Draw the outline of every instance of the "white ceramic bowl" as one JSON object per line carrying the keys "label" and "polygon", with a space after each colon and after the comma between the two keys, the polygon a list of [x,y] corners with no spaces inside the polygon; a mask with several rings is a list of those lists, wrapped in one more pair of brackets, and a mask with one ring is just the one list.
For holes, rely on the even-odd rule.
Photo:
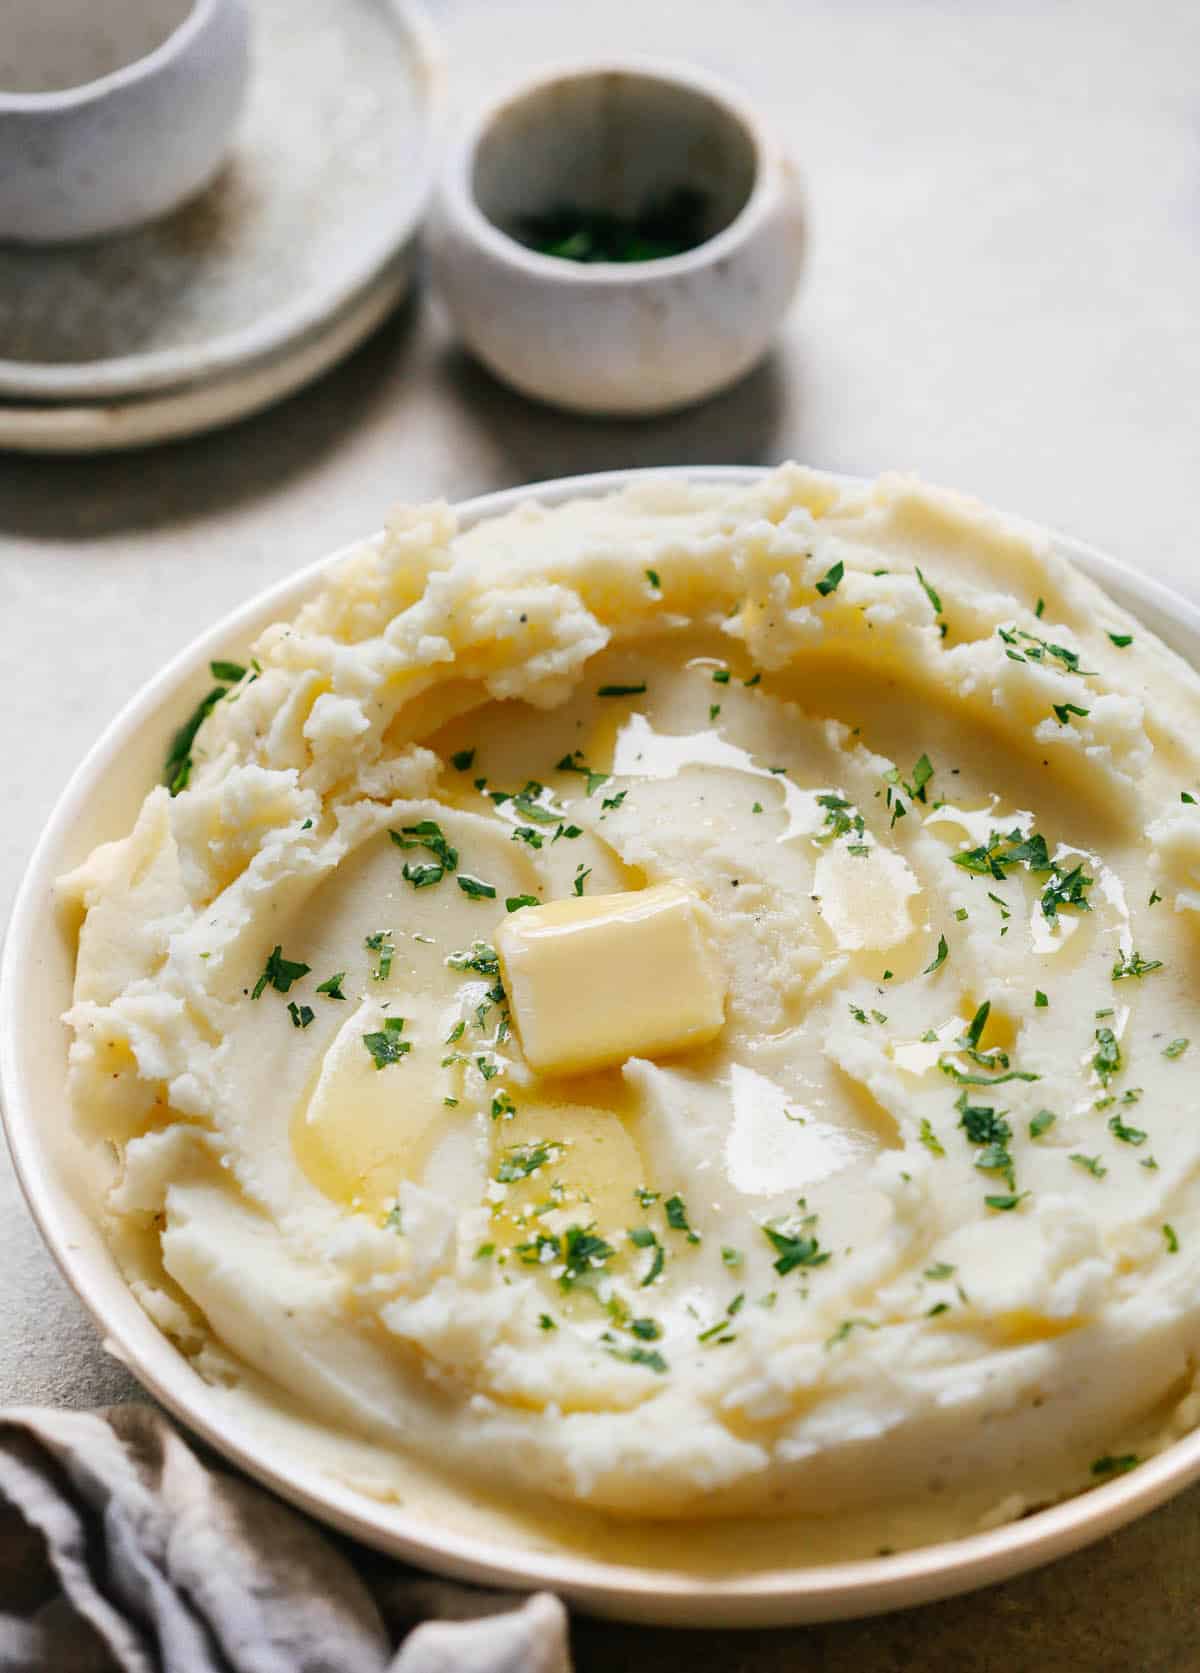
{"label": "white ceramic bowl", "polygon": [[243,100],[250,56],[248,0],[40,0],[6,7],[0,49],[0,238],[40,244],[88,238],[129,228],[168,211],[209,184],[224,159]]}
{"label": "white ceramic bowl", "polygon": [[[604,415],[649,415],[692,403],[739,378],[763,356],[799,281],[805,244],[805,217],[797,173],[746,103],[724,84],[690,67],[631,61],[553,70],[524,83],[485,110],[452,147],[429,232],[434,276],[464,342],[492,371],[524,393],[570,410]],[[649,260],[585,264],[532,250],[513,236],[526,218],[567,206],[628,217],[682,186],[705,198],[705,241],[675,256]]]}
{"label": "white ceramic bowl", "polygon": [[[665,1624],[762,1626],[864,1615],[941,1598],[1014,1575],[1105,1536],[1200,1478],[1200,1432],[1192,1433],[1127,1475],[1046,1511],[967,1539],[862,1562],[788,1568],[724,1579],[581,1558],[532,1535],[498,1541],[476,1537],[397,1505],[380,1503],[317,1471],[305,1457],[229,1418],[228,1411],[134,1300],[103,1240],[82,1149],[74,1138],[65,1088],[67,1037],[59,1017],[70,1001],[74,953],[51,908],[53,881],[99,843],[126,833],[143,795],[159,774],[164,741],[208,685],[209,658],[243,654],[263,626],[296,610],[334,559],[327,559],[278,584],[202,635],[155,678],[110,725],[75,773],[46,826],[16,899],[0,969],[0,1064],[8,1138],[26,1196],[47,1243],[113,1350],[169,1409],[222,1452],[294,1503],[376,1547],[445,1574],[519,1588],[547,1586],[595,1613]],[[1055,546],[1183,657],[1200,666],[1200,609],[1089,547],[1056,535]],[[646,473],[625,472],[570,479],[484,496],[458,508],[465,527],[534,497],[548,503],[611,491]],[[707,469],[685,472],[696,481],[745,482],[762,473],[750,469]]]}

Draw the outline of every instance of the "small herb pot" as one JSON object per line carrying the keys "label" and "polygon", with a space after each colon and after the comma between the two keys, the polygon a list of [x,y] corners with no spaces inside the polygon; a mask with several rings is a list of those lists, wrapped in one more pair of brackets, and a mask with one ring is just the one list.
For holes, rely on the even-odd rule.
{"label": "small herb pot", "polygon": [[[446,164],[430,233],[433,273],[463,341],[496,375],[526,394],[569,410],[600,415],[652,415],[693,403],[735,381],[762,357],[797,287],[805,248],[805,213],[797,173],[741,98],[714,79],[690,68],[631,62],[558,70],[524,83],[484,111],[454,145]],[[685,224],[688,248],[666,242],[673,225]]]}
{"label": "small herb pot", "polygon": [[0,49],[0,238],[30,243],[57,243],[125,230],[170,210],[209,184],[225,157],[246,88],[249,54],[248,0],[39,0],[8,8]]}

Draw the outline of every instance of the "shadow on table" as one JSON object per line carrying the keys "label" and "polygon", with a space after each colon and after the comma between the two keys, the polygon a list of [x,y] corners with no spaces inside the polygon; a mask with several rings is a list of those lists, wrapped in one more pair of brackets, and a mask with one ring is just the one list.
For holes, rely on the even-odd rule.
{"label": "shadow on table", "polygon": [[462,349],[452,344],[444,349],[439,370],[441,381],[457,396],[464,420],[478,431],[494,456],[496,481],[518,483],[606,470],[688,464],[765,464],[779,460],[785,410],[792,435],[797,423],[795,392],[786,399],[785,373],[779,356],[770,356],[730,388],[683,412],[650,418],[608,419],[573,415],[528,399],[504,385]]}
{"label": "shadow on table", "polygon": [[1200,1589],[1200,1490],[1194,1488],[1156,1512],[1080,1553],[1010,1582],[938,1604],[866,1620],[771,1631],[687,1633],[577,1619],[572,1633],[578,1673],[672,1673],[685,1667],[688,1673],[1020,1673],[1192,1673],[1200,1666],[1196,1623]]}
{"label": "shadow on table", "polygon": [[375,407],[407,375],[417,350],[420,297],[412,296],[346,360],[301,391],[265,411],[203,435],[153,447],[94,456],[33,456],[0,452],[0,533],[46,540],[85,539],[181,524],[275,493],[328,458],[364,426]]}

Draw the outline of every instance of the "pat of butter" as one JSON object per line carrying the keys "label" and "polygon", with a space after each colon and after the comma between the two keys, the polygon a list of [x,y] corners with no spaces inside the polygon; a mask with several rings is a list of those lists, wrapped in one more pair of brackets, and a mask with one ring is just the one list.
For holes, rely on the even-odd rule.
{"label": "pat of butter", "polygon": [[619,1064],[634,1056],[656,1056],[703,1044],[719,1033],[724,1021],[724,984],[713,952],[711,918],[707,907],[688,886],[672,882],[637,891],[561,900],[516,911],[497,929],[496,946],[514,1025],[527,1061],[540,1074],[568,1074]]}

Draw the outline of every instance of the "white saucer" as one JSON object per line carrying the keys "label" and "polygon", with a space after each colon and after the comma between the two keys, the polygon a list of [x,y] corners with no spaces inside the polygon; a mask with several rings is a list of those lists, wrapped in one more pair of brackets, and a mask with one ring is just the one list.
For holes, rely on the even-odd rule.
{"label": "white saucer", "polygon": [[261,407],[325,369],[367,335],[408,288],[407,247],[423,215],[431,183],[442,68],[430,26],[414,0],[255,0],[254,76],[232,161],[210,189],[179,211],[138,231],[91,243],[42,249],[0,244],[0,446],[65,451],[134,445],[208,427]]}

